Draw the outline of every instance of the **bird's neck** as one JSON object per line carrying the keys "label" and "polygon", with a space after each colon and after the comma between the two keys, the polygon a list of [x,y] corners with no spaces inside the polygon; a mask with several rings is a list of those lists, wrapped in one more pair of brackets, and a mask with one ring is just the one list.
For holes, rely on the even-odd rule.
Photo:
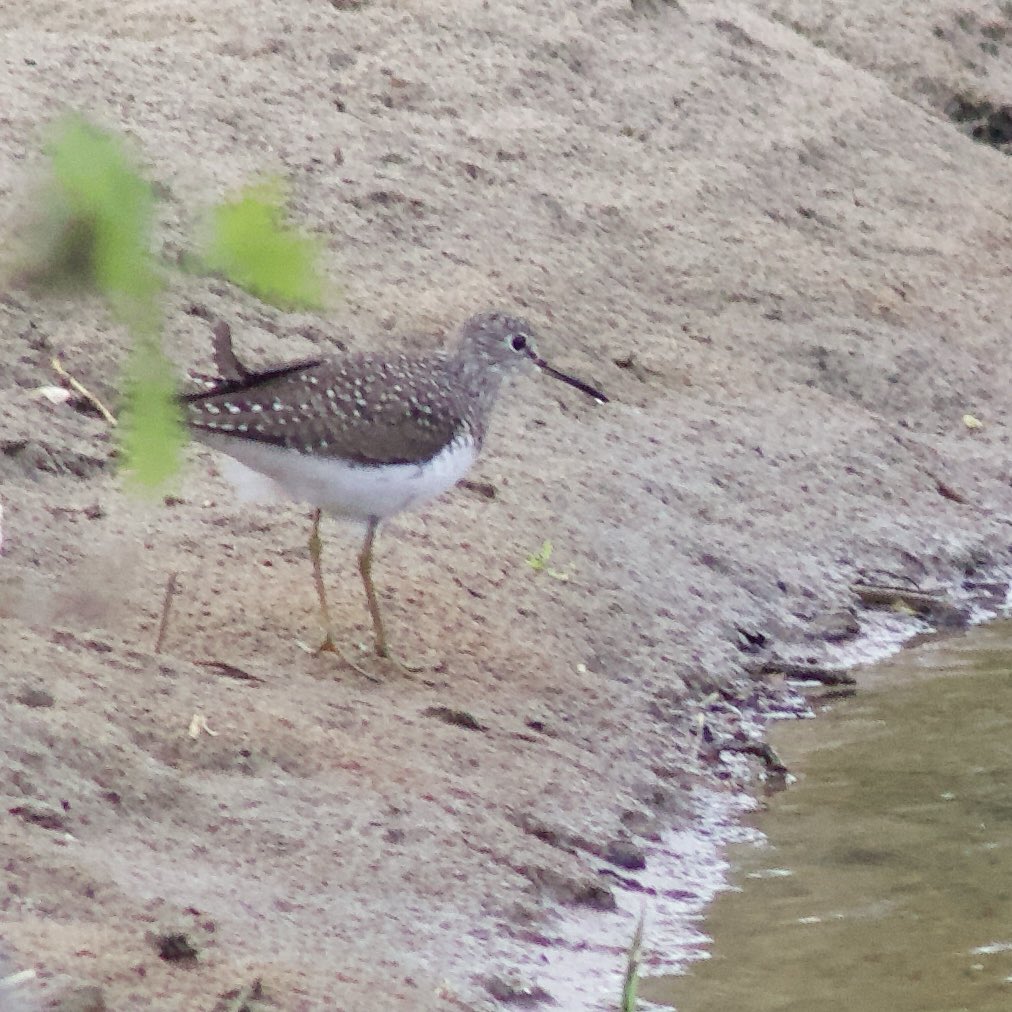
{"label": "bird's neck", "polygon": [[462,350],[458,350],[450,356],[447,362],[447,368],[453,383],[461,393],[471,408],[469,420],[483,432],[485,427],[485,422],[492,410],[502,387],[503,375],[502,371],[484,360]]}

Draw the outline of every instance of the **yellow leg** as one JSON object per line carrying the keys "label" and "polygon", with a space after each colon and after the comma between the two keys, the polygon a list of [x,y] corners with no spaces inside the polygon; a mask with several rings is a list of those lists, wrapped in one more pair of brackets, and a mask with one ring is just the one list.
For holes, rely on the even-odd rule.
{"label": "yellow leg", "polygon": [[389,654],[378,600],[373,583],[371,573],[373,547],[379,521],[375,518],[369,518],[368,525],[364,541],[358,557],[358,564],[366,595],[370,614],[373,621],[376,653],[379,657],[388,658]]}
{"label": "yellow leg", "polygon": [[322,543],[319,532],[321,517],[321,511],[318,507],[314,512],[311,532],[308,544],[309,552],[313,567],[313,574],[320,607],[321,619],[324,630],[324,639],[317,652],[338,652],[333,639],[330,613],[326,597],[321,561]]}
{"label": "yellow leg", "polygon": [[[374,630],[375,654],[406,672],[416,672],[430,665],[407,663],[396,658],[391,654],[387,642],[378,598],[372,579],[373,548],[379,525],[378,518],[371,518],[368,523],[364,540],[358,558],[358,565]],[[335,642],[332,631],[332,624],[323,579],[321,558],[322,546],[319,530],[322,510],[318,509],[313,512],[312,528],[308,544],[320,609],[321,619],[325,632],[325,638],[316,651],[335,653],[342,657],[358,672],[373,681],[379,680],[354,660],[342,653]]]}

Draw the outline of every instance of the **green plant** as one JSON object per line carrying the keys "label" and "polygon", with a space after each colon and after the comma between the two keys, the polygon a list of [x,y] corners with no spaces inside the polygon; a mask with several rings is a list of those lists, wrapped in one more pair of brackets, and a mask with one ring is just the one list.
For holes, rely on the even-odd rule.
{"label": "green plant", "polygon": [[552,541],[546,539],[539,550],[526,558],[526,564],[536,572],[543,572],[555,579],[565,582],[569,580],[569,575],[563,572],[550,567],[549,564],[553,551]]}
{"label": "green plant", "polygon": [[274,179],[246,188],[236,200],[225,202],[210,210],[208,234],[201,260],[208,270],[219,273],[266,301],[283,308],[322,308],[324,304],[324,283],[317,267],[320,251],[318,242],[301,234],[285,222],[284,207],[285,192],[281,181]]}
{"label": "green plant", "polygon": [[105,298],[115,318],[127,327],[133,338],[122,381],[124,408],[123,424],[117,426],[121,456],[128,475],[141,486],[158,487],[178,470],[183,435],[174,400],[170,368],[161,348],[161,280],[152,254],[150,240],[154,198],[151,187],[133,167],[117,139],[73,115],[59,122],[47,147],[51,169],[38,206],[44,209],[34,231],[35,242],[28,252],[24,273],[28,281],[46,290],[93,290]]}
{"label": "green plant", "polygon": [[[155,201],[153,189],[133,165],[118,138],[77,116],[69,116],[55,126],[48,144],[49,176],[33,207],[32,238],[24,250],[14,280],[45,292],[95,292],[105,299],[115,319],[126,327],[132,338],[121,381],[122,409],[117,429],[122,466],[132,486],[152,490],[162,487],[178,470],[185,436],[177,404],[175,374],[162,349],[162,270],[150,248]],[[191,260],[199,269],[218,273],[264,300],[285,308],[322,308],[325,286],[318,266],[320,245],[285,223],[282,183],[275,181],[248,188],[237,198],[210,209],[202,256]]]}
{"label": "green plant", "polygon": [[641,913],[633,938],[627,951],[627,960],[620,1005],[620,1012],[635,1012],[637,1003],[636,993],[638,985],[645,912]]}

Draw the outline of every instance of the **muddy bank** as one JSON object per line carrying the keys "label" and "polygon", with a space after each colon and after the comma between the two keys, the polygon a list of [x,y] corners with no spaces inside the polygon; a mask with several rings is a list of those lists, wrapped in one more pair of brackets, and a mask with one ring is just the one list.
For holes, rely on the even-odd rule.
{"label": "muddy bank", "polygon": [[[177,258],[199,210],[263,170],[285,173],[296,217],[322,235],[342,296],[328,316],[283,315],[216,281],[177,278],[170,291],[166,343],[179,367],[210,364],[209,328],[191,307],[228,319],[244,359],[266,363],[344,347],[431,346],[475,309],[500,304],[531,317],[552,360],[607,390],[610,406],[530,380],[503,403],[475,477],[496,485],[493,501],[460,491],[383,532],[375,572],[391,631],[406,652],[436,658],[428,672],[373,683],[296,645],[317,635],[304,509],[237,507],[207,452],[191,450],[186,475],[167,504],[126,498],[114,473],[109,427],[92,413],[38,399],[55,353],[86,385],[111,398],[126,341],[95,304],[47,305],[14,291],[0,299],[0,490],[4,511],[0,564],[4,932],[14,969],[33,967],[40,1001],[80,984],[101,986],[109,1008],[203,1009],[258,978],[281,1008],[477,1008],[509,1002],[511,987],[542,987],[567,1007],[566,983],[539,968],[567,953],[566,917],[618,940],[636,923],[615,881],[629,855],[674,844],[670,889],[704,899],[693,846],[741,775],[720,776],[699,744],[702,722],[720,739],[793,702],[766,659],[831,661],[865,621],[850,587],[860,578],[953,584],[987,574],[1008,559],[1008,356],[1010,208],[1007,158],[947,112],[953,94],[1000,95],[1004,39],[990,5],[926,4],[915,20],[869,3],[842,22],[828,2],[817,24],[798,23],[791,4],[507,4],[399,2],[348,5],[157,3],[60,6],[39,1],[0,12],[2,204],[9,220],[36,165],[41,125],[69,106],[127,133],[162,194],[159,246]],[[353,561],[358,533],[330,525],[325,558],[335,618],[353,643],[369,632]],[[181,590],[162,654],[152,653],[166,575],[177,571]],[[198,960],[160,959],[150,935],[192,934]],[[549,539],[556,577],[525,563]]]}

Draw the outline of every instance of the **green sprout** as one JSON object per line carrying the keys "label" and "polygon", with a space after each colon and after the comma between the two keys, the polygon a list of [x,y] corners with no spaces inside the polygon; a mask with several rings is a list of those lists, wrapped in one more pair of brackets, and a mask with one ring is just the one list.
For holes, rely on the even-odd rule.
{"label": "green sprout", "polygon": [[526,564],[536,572],[544,572],[551,577],[564,582],[569,580],[569,575],[563,572],[550,567],[549,563],[553,550],[552,542],[546,539],[539,550],[526,558]]}
{"label": "green sprout", "polygon": [[636,1012],[637,1000],[637,994],[644,927],[645,911],[642,910],[634,935],[627,953],[627,959],[620,1008],[620,1012]]}

